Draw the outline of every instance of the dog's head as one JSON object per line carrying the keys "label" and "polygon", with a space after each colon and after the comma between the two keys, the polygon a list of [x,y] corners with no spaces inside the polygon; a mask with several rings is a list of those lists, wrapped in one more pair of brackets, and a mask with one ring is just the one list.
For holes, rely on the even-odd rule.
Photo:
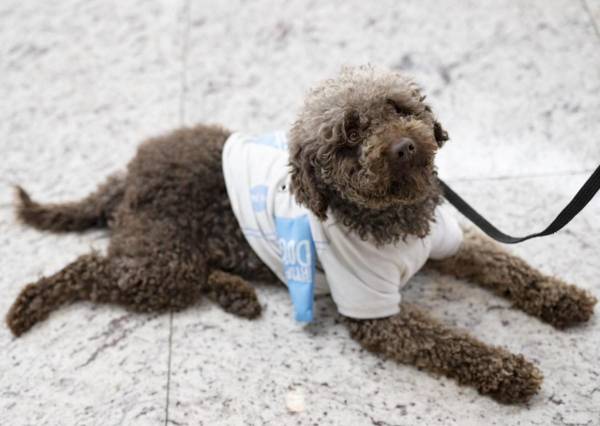
{"label": "dog's head", "polygon": [[296,122],[290,132],[290,160],[292,183],[291,189],[297,200],[323,219],[331,202],[337,198],[360,208],[379,210],[394,206],[418,203],[428,196],[436,182],[433,162],[436,151],[448,138],[447,134],[436,120],[416,84],[398,73],[378,71],[370,67],[344,69],[338,78],[326,81],[310,93]]}

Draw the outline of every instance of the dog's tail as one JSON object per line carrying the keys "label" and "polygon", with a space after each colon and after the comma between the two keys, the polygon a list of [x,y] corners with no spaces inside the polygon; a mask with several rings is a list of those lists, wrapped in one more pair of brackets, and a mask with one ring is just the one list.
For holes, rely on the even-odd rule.
{"label": "dog's tail", "polygon": [[109,302],[118,296],[110,289],[111,278],[110,267],[106,259],[95,253],[80,257],[60,271],[50,277],[43,277],[36,282],[28,284],[17,297],[6,316],[6,322],[14,335],[18,337],[27,331],[37,323],[47,318],[51,312],[68,303],[81,300],[91,300],[97,302]]}
{"label": "dog's tail", "polygon": [[125,190],[125,177],[115,175],[110,177],[103,185],[99,186],[97,190],[80,201],[74,202],[51,204],[40,204],[31,199],[28,193],[21,186],[16,186],[17,206],[17,216],[24,223],[38,229],[56,232],[81,231],[91,228],[107,226],[113,212],[122,200]]}

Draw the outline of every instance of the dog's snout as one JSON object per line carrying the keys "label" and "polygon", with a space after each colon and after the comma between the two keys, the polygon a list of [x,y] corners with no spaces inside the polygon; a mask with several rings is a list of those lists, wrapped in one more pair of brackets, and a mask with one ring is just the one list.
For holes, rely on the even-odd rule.
{"label": "dog's snout", "polygon": [[417,149],[416,144],[411,138],[403,137],[398,140],[394,142],[390,145],[390,153],[393,159],[397,161],[404,162],[409,161],[415,154]]}

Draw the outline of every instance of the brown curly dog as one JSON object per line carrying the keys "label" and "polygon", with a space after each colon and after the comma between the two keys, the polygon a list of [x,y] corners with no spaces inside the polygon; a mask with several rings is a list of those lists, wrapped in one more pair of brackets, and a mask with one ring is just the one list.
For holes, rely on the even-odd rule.
{"label": "brown curly dog", "polygon": [[[199,302],[203,294],[234,314],[249,318],[257,317],[262,311],[254,289],[247,280],[275,280],[274,276],[249,246],[231,209],[222,169],[222,149],[230,133],[221,127],[200,125],[143,142],[124,176],[114,176],[85,199],[77,202],[44,205],[34,202],[23,189],[17,187],[19,219],[30,226],[55,232],[80,231],[94,227],[108,227],[112,233],[107,255],[95,253],[83,255],[57,273],[25,286],[7,314],[7,324],[17,337],[64,304],[80,300],[119,304],[140,312],[178,310]],[[325,82],[310,94],[298,119],[289,133],[291,190],[298,202],[323,221],[330,214],[350,232],[379,246],[397,242],[408,236],[427,237],[435,209],[442,200],[433,161],[436,151],[448,138],[415,84],[401,75],[363,68],[345,70],[339,78]],[[374,319],[343,318],[351,336],[367,349],[394,360],[451,377],[505,403],[526,402],[541,387],[542,373],[522,356],[482,343],[464,332],[445,326],[414,306],[402,303],[398,315]],[[515,306],[559,328],[588,321],[597,300],[586,291],[541,273],[472,230],[467,230],[456,255],[428,263],[439,271],[478,283],[511,300]],[[409,146],[398,146],[399,140],[410,140]]]}

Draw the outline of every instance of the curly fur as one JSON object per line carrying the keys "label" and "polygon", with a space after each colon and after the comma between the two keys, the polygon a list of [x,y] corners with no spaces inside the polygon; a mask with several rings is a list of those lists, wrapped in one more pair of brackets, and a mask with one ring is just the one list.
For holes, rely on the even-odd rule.
{"label": "curly fur", "polygon": [[[128,166],[126,177],[120,178],[112,177],[93,194],[80,202],[43,205],[33,202],[23,189],[17,189],[17,213],[20,220],[39,229],[63,231],[103,225],[110,227],[111,237],[107,255],[92,254],[81,257],[57,273],[26,286],[18,297],[7,315],[7,323],[15,335],[20,335],[64,303],[87,299],[99,303],[116,303],[141,312],[181,309],[199,301],[203,292],[228,310],[250,318],[257,316],[260,311],[254,292],[240,277],[272,280],[272,274],[248,246],[230,207],[221,170],[222,147],[230,133],[220,127],[199,125],[193,128],[180,130],[144,142]],[[242,303],[235,299],[248,299]]]}
{"label": "curly fur", "polygon": [[502,348],[489,346],[462,332],[454,330],[441,324],[416,307],[408,304],[403,304],[399,315],[380,320],[347,320],[351,336],[362,344],[366,349],[403,363],[413,364],[417,367],[457,379],[459,383],[475,386],[481,393],[489,395],[502,402],[525,402],[539,390],[543,377],[540,371],[520,355],[514,355]]}
{"label": "curly fur", "polygon": [[447,259],[435,261],[429,261],[429,265],[443,273],[449,274],[461,279],[466,279],[484,285],[512,302],[514,306],[549,323],[557,328],[565,328],[589,320],[592,315],[597,299],[588,292],[566,283],[558,278],[547,276],[529,265],[523,260],[509,253],[492,240],[470,228],[465,230],[465,243],[456,255]]}
{"label": "curly fur", "polygon": [[[32,200],[22,187],[17,188],[17,215],[21,221],[44,231],[80,231],[93,227],[109,227],[111,237],[107,255],[92,253],[80,257],[57,273],[25,286],[6,315],[7,324],[18,337],[64,304],[82,300],[123,305],[135,311],[145,312],[184,309],[206,296],[231,313],[250,319],[260,315],[261,307],[253,287],[246,280],[276,281],[274,276],[247,244],[231,209],[222,172],[221,155],[229,131],[217,126],[199,126],[181,129],[142,143],[123,176],[114,176],[82,201],[60,204],[41,204]],[[397,241],[409,235],[426,236],[441,195],[435,176],[434,155],[449,137],[434,117],[418,87],[404,76],[365,67],[344,70],[339,78],[325,82],[310,93],[296,123],[290,131],[290,166],[293,192],[297,200],[322,219],[331,214],[350,231],[379,245]],[[530,362],[501,348],[489,346],[460,331],[445,326],[412,306],[402,305],[400,314],[387,318],[366,320],[344,319],[352,337],[369,350],[395,360],[452,377],[500,401],[513,403],[526,401],[541,387],[542,375]],[[485,239],[469,232],[459,252],[454,257],[429,264],[442,272],[479,283],[512,300],[517,307],[559,328],[589,320],[596,300],[588,293],[554,278],[547,277]],[[402,137],[411,141],[413,151],[409,159],[399,157],[392,148]]]}
{"label": "curly fur", "polygon": [[24,223],[33,224],[39,229],[57,232],[80,231],[96,227],[100,228],[107,227],[115,209],[122,200],[125,187],[125,180],[123,176],[114,175],[108,178],[105,184],[99,186],[97,190],[81,201],[69,203],[41,205],[31,200],[27,192],[19,186],[16,187],[19,209],[19,217]]}
{"label": "curly fur", "polygon": [[[304,205],[321,219],[326,218],[328,209],[341,222],[364,239],[371,238],[378,244],[392,243],[411,234],[423,237],[428,234],[435,207],[440,201],[440,192],[435,175],[433,159],[436,150],[449,137],[434,117],[429,106],[423,102],[425,98],[416,84],[400,74],[380,71],[370,67],[344,69],[339,79],[325,81],[309,94],[299,118],[290,131],[290,158],[292,190],[298,202]],[[395,161],[390,161],[389,145],[401,136],[410,137],[417,146],[415,159],[401,168]]]}

